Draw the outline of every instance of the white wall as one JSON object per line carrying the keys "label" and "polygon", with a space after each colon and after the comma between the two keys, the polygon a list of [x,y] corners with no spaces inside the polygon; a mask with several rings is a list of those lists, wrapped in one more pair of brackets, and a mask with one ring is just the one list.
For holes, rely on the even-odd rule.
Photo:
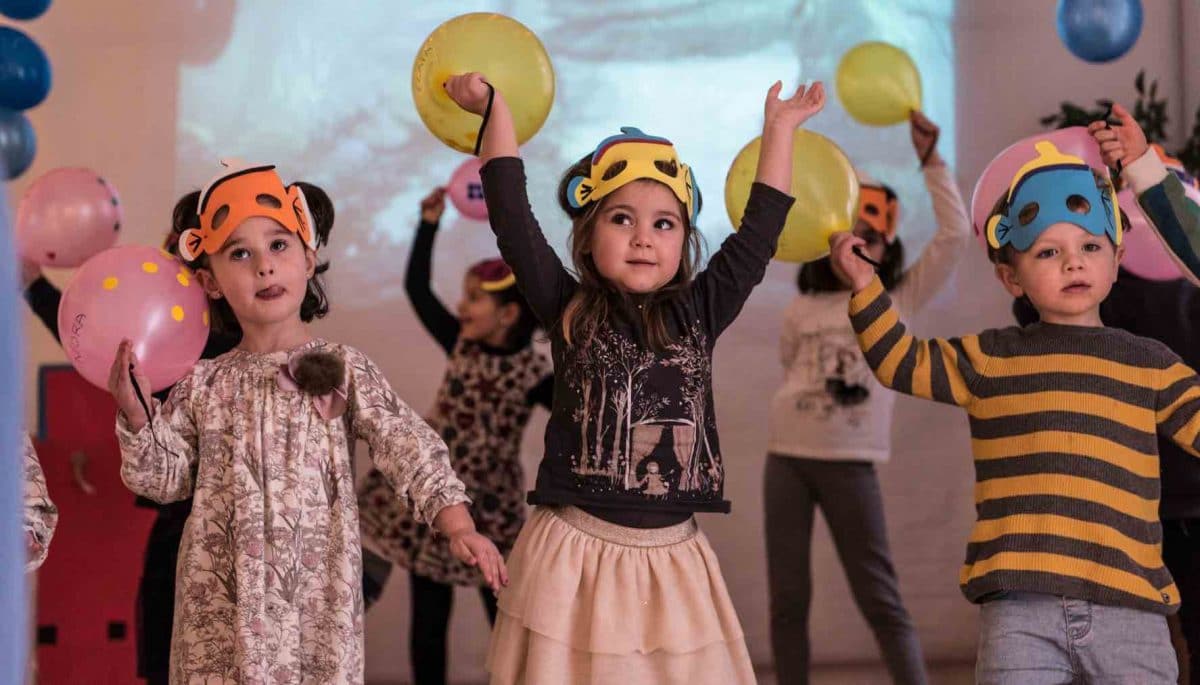
{"label": "white wall", "polygon": [[[220,52],[220,44],[193,44],[188,35],[222,36],[234,1],[172,2],[58,0],[44,18],[24,26],[46,50],[54,67],[54,87],[48,100],[31,114],[40,139],[34,168],[8,189],[17,197],[31,179],[56,166],[83,165],[98,169],[122,191],[126,215],[123,242],[156,242],[165,230],[175,190],[194,179],[175,179],[176,82],[181,58],[208,59]],[[1200,99],[1200,48],[1190,45],[1181,53],[1182,36],[1200,34],[1200,7],[1185,0],[1146,0],[1146,27],[1132,53],[1109,65],[1088,65],[1072,57],[1060,44],[1054,29],[1054,3],[1047,0],[1010,0],[1006,2],[961,2],[957,19],[958,176],[968,199],[976,176],[991,157],[1011,141],[1038,131],[1037,119],[1066,99],[1082,103],[1106,96],[1132,102],[1134,74],[1142,67],[1160,79],[1160,89],[1171,99],[1174,126],[1181,126],[1181,93],[1186,73],[1189,121]],[[902,398],[896,411],[894,460],[881,469],[892,545],[903,591],[931,660],[967,660],[973,655],[975,610],[957,591],[957,573],[973,512],[971,467],[965,421],[956,411]],[[777,383],[778,313],[761,292],[717,348],[714,383],[728,468],[727,494],[735,505],[731,516],[704,516],[702,522],[719,554],[755,660],[768,662],[766,577],[761,529],[761,476],[765,448],[764,413],[769,392]],[[388,317],[343,307],[316,330],[360,347],[379,362],[403,396],[422,408],[437,386],[442,367],[404,306]],[[878,658],[869,632],[855,610],[825,530],[818,525],[814,566],[817,588],[812,618],[815,661],[853,661]],[[953,334],[1008,323],[1007,305],[979,248],[973,249],[952,288],[912,324],[922,334]],[[377,681],[400,680],[407,675],[407,585],[401,577],[388,588],[382,605],[368,616],[368,675]],[[457,676],[479,676],[486,639],[486,625],[475,593],[462,592],[454,619],[451,641]],[[63,360],[57,347],[36,321],[29,317],[28,380],[31,388],[38,364]],[[764,289],[790,288],[795,267],[773,265]],[[526,466],[534,473],[541,419],[529,431]],[[451,232],[446,237],[448,249],[477,250],[469,236]],[[332,272],[336,299],[337,269]]]}

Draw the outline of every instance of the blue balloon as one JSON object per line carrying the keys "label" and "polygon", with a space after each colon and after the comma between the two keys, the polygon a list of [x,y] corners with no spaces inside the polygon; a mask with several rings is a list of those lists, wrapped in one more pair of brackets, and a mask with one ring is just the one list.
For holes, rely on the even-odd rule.
{"label": "blue balloon", "polygon": [[1140,0],[1059,0],[1057,8],[1057,28],[1059,36],[1067,48],[1078,57],[1088,62],[1101,63],[1117,59],[1130,50],[1139,36],[1143,21],[1143,10]]}
{"label": "blue balloon", "polygon": [[0,0],[0,13],[14,20],[28,20],[36,18],[45,12],[50,4],[50,0]]}
{"label": "blue balloon", "polygon": [[51,82],[51,70],[49,61],[42,49],[24,33],[10,27],[0,27],[0,107],[18,110],[25,110],[42,102],[50,90]]}
{"label": "blue balloon", "polygon": [[23,113],[0,108],[0,178],[11,180],[26,171],[32,162],[36,151],[36,136],[33,128],[27,117]]}

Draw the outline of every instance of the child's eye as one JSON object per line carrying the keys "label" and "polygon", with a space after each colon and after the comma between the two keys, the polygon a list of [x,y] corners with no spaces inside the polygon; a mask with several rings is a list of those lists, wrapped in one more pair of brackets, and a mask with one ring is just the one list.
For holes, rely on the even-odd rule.
{"label": "child's eye", "polygon": [[1101,250],[1100,243],[1090,242],[1085,244],[1083,248],[1085,252],[1096,252]]}
{"label": "child's eye", "polygon": [[249,251],[244,248],[236,248],[228,254],[231,261],[240,261],[245,259],[249,257]]}
{"label": "child's eye", "polygon": [[1057,253],[1057,250],[1053,248],[1045,248],[1037,253],[1036,256],[1039,259],[1045,259],[1054,257]]}
{"label": "child's eye", "polygon": [[675,226],[674,222],[669,219],[663,218],[655,222],[654,227],[657,229],[666,231],[674,228]]}
{"label": "child's eye", "polygon": [[631,216],[623,212],[619,212],[612,215],[611,218],[612,223],[620,225],[632,225],[633,221]]}
{"label": "child's eye", "polygon": [[279,252],[285,250],[288,246],[287,240],[282,239],[276,239],[271,244],[271,250],[275,252]]}

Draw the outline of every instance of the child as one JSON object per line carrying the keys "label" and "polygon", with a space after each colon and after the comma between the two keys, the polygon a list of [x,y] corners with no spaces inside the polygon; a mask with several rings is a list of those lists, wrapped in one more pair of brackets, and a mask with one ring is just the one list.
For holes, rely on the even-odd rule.
{"label": "child", "polygon": [[537,505],[510,555],[513,583],[502,595],[488,658],[493,683],[753,683],[754,676],[742,633],[713,552],[692,515],[698,511],[730,511],[722,495],[724,470],[716,431],[711,384],[711,354],[718,335],[731,324],[770,261],[790,206],[792,132],[824,105],[823,85],[799,89],[791,99],[780,100],[777,82],[766,98],[761,158],[740,231],[728,238],[703,272],[696,274],[699,238],[694,221],[701,202],[690,169],[680,162],[670,142],[627,127],[570,168],[559,187],[559,203],[572,220],[571,249],[577,278],[571,275],[548,245],[530,209],[510,111],[501,93],[493,93],[478,73],[452,77],[446,87],[452,99],[468,111],[491,114],[481,140],[482,176],[489,215],[502,254],[516,273],[517,282],[550,335],[555,368],[554,405],[545,440],[546,450],[529,503]]}
{"label": "child", "polygon": [[[1186,648],[1181,662],[1200,663],[1200,464],[1165,435],[1158,436],[1162,488],[1159,512],[1163,529],[1162,554],[1164,563],[1179,587],[1181,601],[1178,616]],[[1162,342],[1192,368],[1200,368],[1200,289],[1184,278],[1165,281],[1147,280],[1122,269],[1110,295],[1101,303],[1100,312],[1104,324]],[[1152,222],[1177,235],[1200,237],[1196,208],[1175,186],[1184,179],[1179,166],[1173,175],[1158,150],[1152,152],[1140,127],[1124,108],[1117,104],[1113,109],[1120,123],[1110,128],[1101,120],[1088,127],[1102,148],[1103,160],[1111,167],[1123,167],[1122,178],[1133,187]],[[1024,298],[1014,300],[1014,312],[1019,323],[1026,325],[1037,320],[1037,313]],[[1200,685],[1200,667],[1191,669],[1191,684]]]}
{"label": "child", "polygon": [[[807,683],[809,650],[808,625],[812,589],[811,538],[815,507],[819,504],[832,534],[859,609],[870,624],[894,682],[923,683],[927,681],[916,631],[903,605],[888,548],[881,495],[874,464],[889,459],[893,393],[879,388],[859,351],[845,311],[846,276],[827,258],[801,266],[798,278],[800,292],[785,314],[781,344],[785,380],[772,401],[769,450],[764,480],[766,533],[771,600],[771,635],[777,675],[782,683]],[[970,236],[969,219],[951,173],[935,148],[938,128],[917,112],[911,118],[912,139],[918,159],[925,160],[923,167],[939,230],[914,266],[905,273],[902,244],[896,234],[899,204],[891,188],[860,178],[860,208],[854,234],[865,241],[867,255],[881,264],[885,286],[903,312],[917,313],[948,281]]]}
{"label": "child", "polygon": [[969,415],[976,472],[976,519],[959,579],[967,599],[982,604],[977,677],[983,683],[1022,683],[1037,679],[1173,683],[1178,672],[1164,617],[1178,609],[1179,592],[1160,556],[1162,533],[1158,518],[1159,476],[1156,433],[1168,436],[1194,455],[1200,445],[1200,386],[1195,373],[1160,343],[1102,326],[1098,309],[1117,275],[1123,222],[1113,190],[1103,175],[1045,141],[1036,144],[1039,156],[1021,168],[989,218],[987,236],[998,279],[1013,297],[1028,296],[1042,320],[1037,324],[945,340],[919,341],[907,333],[879,280],[851,252],[862,240],[844,233],[832,237],[834,261],[854,283],[849,314],[868,362],[885,387],[963,407]]}
{"label": "child", "polygon": [[212,302],[214,318],[237,326],[243,335],[238,348],[211,361],[202,361],[176,385],[167,401],[145,412],[139,389],[147,387],[127,340],[119,347],[109,384],[119,406],[117,433],[122,453],[122,479],[133,492],[164,503],[195,496],[180,552],[171,666],[171,683],[207,681],[357,683],[363,680],[360,547],[349,445],[362,438],[399,496],[411,497],[419,518],[450,538],[451,549],[461,560],[479,564],[488,582],[497,588],[506,581],[504,564],[494,546],[473,530],[463,485],[453,474],[442,441],[393,393],[377,367],[358,350],[312,337],[305,323],[328,312],[314,248],[331,227],[332,209],[306,200],[326,199],[323,193],[306,193],[298,185],[284,186],[273,166],[227,165],[198,198],[199,227],[182,231],[179,253],[193,267]]}
{"label": "child", "polygon": [[58,510],[49,498],[44,475],[33,444],[28,435],[22,433],[25,468],[23,495],[24,508],[23,519],[23,529],[26,535],[28,558],[25,569],[27,573],[33,571],[42,565],[47,557],[49,545],[57,524]]}
{"label": "child", "polygon": [[[536,319],[521,296],[510,268],[500,259],[486,259],[467,270],[457,316],[446,309],[431,289],[431,265],[434,239],[445,202],[445,189],[437,189],[421,202],[421,218],[407,268],[406,289],[417,316],[450,358],[429,421],[449,447],[450,461],[472,500],[471,513],[479,532],[493,542],[504,555],[511,550],[525,518],[523,493],[524,479],[520,458],[521,439],[533,405],[538,402],[549,408],[553,384],[549,361],[531,347]],[[412,610],[409,652],[417,685],[446,683],[446,642],[454,585],[479,586],[490,623],[495,621],[496,596],[482,586],[482,574],[453,557],[444,537],[432,535],[428,527],[416,522],[377,468],[369,473],[358,493],[363,536],[388,559],[410,569]]]}
{"label": "child", "polygon": [[[143,497],[135,497],[135,506],[153,509],[156,515],[148,535],[136,600],[137,628],[135,634],[137,649],[137,675],[151,685],[164,685],[169,682],[169,658],[173,626],[176,567],[180,542],[193,503],[190,498],[162,505]],[[40,265],[24,261],[22,267],[26,299],[32,311],[43,323],[56,341],[60,341],[57,316],[62,293],[43,276]],[[178,237],[183,230],[199,227],[195,209],[200,191],[193,191],[180,198],[173,213],[172,226],[164,238],[162,248],[178,258]],[[200,359],[212,359],[234,349],[242,336],[235,325],[232,330],[211,329]],[[153,394],[161,401],[166,401],[170,388]],[[317,187],[304,185],[305,192],[324,193]],[[325,239],[319,234],[318,245]]]}

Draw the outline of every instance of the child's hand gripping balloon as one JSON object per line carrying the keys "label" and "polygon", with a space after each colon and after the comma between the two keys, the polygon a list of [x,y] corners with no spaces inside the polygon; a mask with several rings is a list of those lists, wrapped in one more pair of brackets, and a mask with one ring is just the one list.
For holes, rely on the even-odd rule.
{"label": "child's hand gripping balloon", "polygon": [[438,223],[444,211],[445,205],[445,200],[447,189],[443,187],[437,187],[424,198],[420,201],[420,209],[421,219],[427,223],[434,224]]}
{"label": "child's hand gripping balloon", "polygon": [[1111,127],[1106,120],[1097,120],[1088,125],[1088,131],[1098,143],[1104,163],[1110,167],[1119,169],[1132,163],[1141,157],[1149,148],[1145,134],[1138,123],[1124,107],[1118,104],[1113,104],[1112,112],[1120,123]]}
{"label": "child's hand gripping balloon", "polygon": [[136,357],[133,352],[131,340],[126,339],[121,342],[112,366],[108,383],[108,389],[115,399],[119,408],[124,414],[132,431],[136,433],[148,422],[149,418],[134,387],[134,382],[143,393],[151,387],[148,377],[140,371]]}
{"label": "child's hand gripping balloon", "polygon": [[910,114],[910,131],[913,145],[922,167],[931,166],[940,166],[943,162],[936,148],[940,135],[940,128],[919,111],[914,110]]}
{"label": "child's hand gripping balloon", "polygon": [[491,89],[481,73],[476,72],[453,76],[446,81],[444,88],[451,99],[463,109],[469,112],[483,116],[486,110]]}
{"label": "child's hand gripping balloon", "polygon": [[845,275],[847,280],[851,285],[853,292],[858,292],[869,286],[877,274],[871,265],[854,252],[857,247],[860,251],[865,245],[865,241],[849,232],[843,231],[831,235],[829,239],[831,250],[831,257],[832,265],[835,271]]}

